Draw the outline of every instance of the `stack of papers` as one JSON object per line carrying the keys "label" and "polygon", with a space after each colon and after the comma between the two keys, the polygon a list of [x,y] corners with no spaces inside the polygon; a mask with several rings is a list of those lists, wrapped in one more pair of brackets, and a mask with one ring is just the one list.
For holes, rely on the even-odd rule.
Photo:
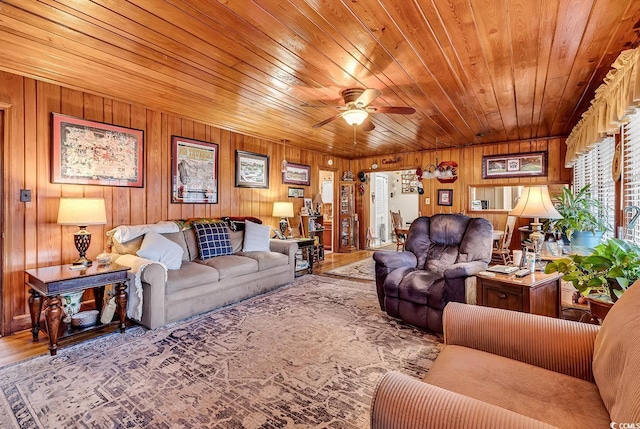
{"label": "stack of papers", "polygon": [[518,270],[519,268],[515,266],[501,265],[495,265],[487,268],[487,271],[501,273],[505,274],[509,274],[514,272]]}

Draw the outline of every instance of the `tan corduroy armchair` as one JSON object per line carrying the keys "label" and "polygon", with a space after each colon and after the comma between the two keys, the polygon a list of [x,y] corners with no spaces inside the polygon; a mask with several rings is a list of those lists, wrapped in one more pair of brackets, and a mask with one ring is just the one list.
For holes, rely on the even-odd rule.
{"label": "tan corduroy armchair", "polygon": [[503,310],[449,302],[444,312],[445,347],[422,381],[391,371],[382,378],[374,394],[371,412],[371,427],[384,429],[443,428],[596,428],[623,427],[622,423],[640,423],[640,282],[636,282],[612,308],[601,327],[593,325]]}

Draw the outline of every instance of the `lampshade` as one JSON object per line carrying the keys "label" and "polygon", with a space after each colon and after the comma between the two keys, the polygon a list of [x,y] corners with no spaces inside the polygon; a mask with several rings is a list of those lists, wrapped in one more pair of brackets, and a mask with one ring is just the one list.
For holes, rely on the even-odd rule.
{"label": "lampshade", "polygon": [[533,185],[524,187],[521,197],[516,205],[509,213],[511,215],[528,218],[558,219],[563,218],[555,208],[550,198],[547,185]]}
{"label": "lampshade", "polygon": [[60,201],[57,223],[61,225],[70,225],[81,226],[106,224],[106,216],[105,203],[103,198],[61,198]]}
{"label": "lampshade", "polygon": [[323,204],[323,198],[321,194],[317,194],[314,198],[313,202],[315,203],[313,204]]}
{"label": "lampshade", "polygon": [[362,124],[364,120],[368,117],[368,113],[366,110],[358,109],[352,109],[346,111],[342,114],[342,118],[350,125],[358,125]]}
{"label": "lampshade", "polygon": [[293,202],[273,202],[273,209],[272,216],[277,217],[293,217],[294,215]]}

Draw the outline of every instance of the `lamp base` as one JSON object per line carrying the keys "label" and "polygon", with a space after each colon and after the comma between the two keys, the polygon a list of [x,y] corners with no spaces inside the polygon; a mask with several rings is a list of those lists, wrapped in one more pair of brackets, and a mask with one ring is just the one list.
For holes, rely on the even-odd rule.
{"label": "lamp base", "polygon": [[75,266],[84,266],[88,267],[92,265],[92,261],[85,258],[86,257],[82,257],[72,262],[72,265]]}
{"label": "lamp base", "polygon": [[282,217],[279,223],[279,227],[282,234],[286,239],[286,234],[288,226],[288,222],[286,218],[284,217]]}

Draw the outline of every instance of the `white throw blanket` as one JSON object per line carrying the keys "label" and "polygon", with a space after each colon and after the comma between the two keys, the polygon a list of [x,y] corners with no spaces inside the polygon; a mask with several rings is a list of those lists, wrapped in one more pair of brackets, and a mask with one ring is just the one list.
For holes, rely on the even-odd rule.
{"label": "white throw blanket", "polygon": [[121,225],[107,232],[107,236],[112,236],[120,243],[124,243],[145,234],[150,231],[152,231],[160,234],[165,233],[180,232],[179,226],[174,221],[162,221],[155,224],[131,225]]}
{"label": "white throw blanket", "polygon": [[129,274],[129,279],[133,278],[133,287],[130,282],[127,310],[127,316],[132,319],[140,321],[142,317],[142,308],[143,294],[141,276],[145,268],[151,264],[158,264],[163,267],[165,275],[165,282],[167,279],[167,270],[164,264],[146,259],[133,255],[126,254],[118,257],[115,261],[118,264],[123,266],[130,267]]}

